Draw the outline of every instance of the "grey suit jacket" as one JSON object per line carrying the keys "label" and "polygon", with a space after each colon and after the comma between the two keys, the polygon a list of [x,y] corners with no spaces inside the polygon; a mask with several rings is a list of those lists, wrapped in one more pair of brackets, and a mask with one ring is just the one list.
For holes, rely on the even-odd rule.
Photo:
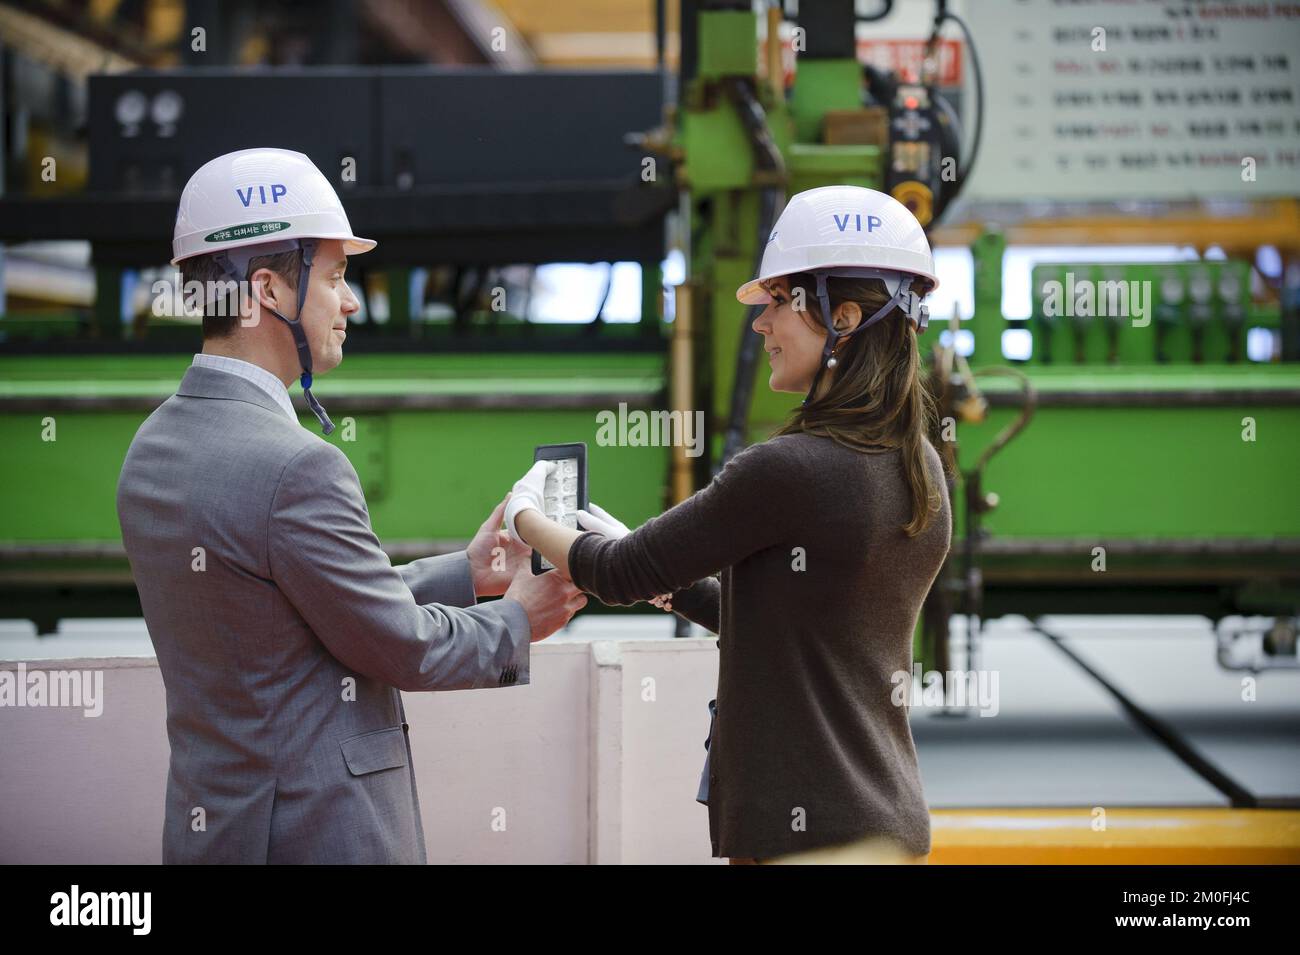
{"label": "grey suit jacket", "polygon": [[425,862],[425,845],[400,691],[496,687],[528,683],[530,627],[523,606],[507,598],[477,607],[464,552],[393,567],[375,537],[357,475],[344,453],[293,421],[255,384],[219,370],[191,366],[179,387],[140,427],[125,458],[117,491],[117,507],[125,546],[166,689],[170,761],[163,840],[163,862],[248,863]]}

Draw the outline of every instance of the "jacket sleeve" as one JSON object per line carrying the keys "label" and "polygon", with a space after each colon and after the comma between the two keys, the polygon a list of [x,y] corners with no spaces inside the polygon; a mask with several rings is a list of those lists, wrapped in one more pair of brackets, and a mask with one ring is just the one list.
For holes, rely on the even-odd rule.
{"label": "jacket sleeve", "polygon": [[621,539],[613,539],[592,533],[580,535],[569,548],[569,567],[573,584],[610,605],[629,605],[663,593],[675,593],[788,537],[797,527],[804,509],[799,504],[809,495],[799,458],[779,438],[752,446],[734,457],[705,488]]}
{"label": "jacket sleeve", "polygon": [[418,604],[438,603],[455,607],[474,607],[477,602],[468,558],[465,551],[418,559],[395,567],[400,574]]}
{"label": "jacket sleeve", "polygon": [[467,608],[419,603],[400,572],[393,567],[372,531],[357,474],[343,452],[320,440],[299,451],[283,470],[271,506],[268,529],[268,559],[273,580],[332,654],[353,670],[407,691],[477,688],[528,683],[530,626],[520,603],[506,599]]}

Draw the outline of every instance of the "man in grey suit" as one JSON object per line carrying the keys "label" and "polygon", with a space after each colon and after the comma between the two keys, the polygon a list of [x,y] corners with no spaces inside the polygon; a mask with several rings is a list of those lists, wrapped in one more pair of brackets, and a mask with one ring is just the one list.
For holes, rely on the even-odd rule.
{"label": "man in grey suit", "polygon": [[[558,574],[531,575],[527,550],[500,530],[505,501],[488,517],[466,551],[393,567],[374,535],[358,477],[344,453],[299,425],[286,388],[300,374],[309,405],[328,434],[334,427],[310,391],[311,374],[339,364],[347,317],[360,307],[343,278],[347,255],[370,250],[375,242],[354,236],[332,187],[305,155],[258,148],[220,156],[196,172],[182,195],[173,248],[187,282],[204,282],[204,346],[178,388],[141,426],[125,458],[116,497],[123,538],[166,689],[171,755],[163,839],[163,862],[264,863],[425,862],[425,843],[400,691],[519,686],[529,682],[529,646],[563,626],[586,599]],[[253,288],[222,315],[230,284]],[[503,595],[502,600],[476,606],[477,597]]]}

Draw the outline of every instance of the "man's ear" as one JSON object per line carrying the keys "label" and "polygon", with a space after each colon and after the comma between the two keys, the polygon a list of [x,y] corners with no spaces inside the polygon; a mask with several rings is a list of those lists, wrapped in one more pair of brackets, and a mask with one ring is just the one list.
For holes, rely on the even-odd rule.
{"label": "man's ear", "polygon": [[840,303],[833,312],[833,324],[837,331],[844,333],[854,330],[862,320],[862,312],[858,303],[851,300]]}
{"label": "man's ear", "polygon": [[284,312],[283,294],[287,289],[287,285],[279,275],[269,268],[259,268],[248,278],[254,303],[257,308],[270,308],[282,313]]}

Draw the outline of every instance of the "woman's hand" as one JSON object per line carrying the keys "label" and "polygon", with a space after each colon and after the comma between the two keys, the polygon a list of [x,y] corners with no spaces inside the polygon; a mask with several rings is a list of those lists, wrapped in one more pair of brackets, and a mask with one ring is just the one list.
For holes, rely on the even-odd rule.
{"label": "woman's hand", "polygon": [[[578,509],[578,523],[582,529],[596,532],[613,539],[619,539],[628,535],[630,531],[627,526],[594,503],[590,502],[587,510]],[[663,594],[650,599],[649,602],[668,613],[672,611],[671,594]]]}
{"label": "woman's hand", "polygon": [[535,509],[544,514],[544,506],[543,502],[546,477],[554,470],[555,461],[537,461],[513,486],[510,497],[506,505],[505,520],[510,535],[514,540],[527,543],[518,530],[516,520],[519,514],[528,509]]}
{"label": "woman's hand", "polygon": [[577,513],[579,525],[582,529],[596,532],[613,539],[619,539],[628,535],[630,531],[627,526],[594,503],[589,501],[589,510],[578,509]]}

